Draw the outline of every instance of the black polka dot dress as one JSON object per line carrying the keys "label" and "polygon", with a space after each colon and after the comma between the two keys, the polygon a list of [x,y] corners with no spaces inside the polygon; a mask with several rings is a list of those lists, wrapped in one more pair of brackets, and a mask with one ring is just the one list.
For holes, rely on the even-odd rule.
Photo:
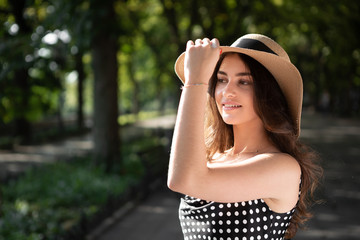
{"label": "black polka dot dress", "polygon": [[282,240],[289,225],[293,214],[295,212],[295,208],[286,213],[277,213],[272,211],[262,199],[233,203],[223,203],[211,202],[187,196],[181,199],[179,211],[179,216],[184,238],[184,240],[267,240]]}

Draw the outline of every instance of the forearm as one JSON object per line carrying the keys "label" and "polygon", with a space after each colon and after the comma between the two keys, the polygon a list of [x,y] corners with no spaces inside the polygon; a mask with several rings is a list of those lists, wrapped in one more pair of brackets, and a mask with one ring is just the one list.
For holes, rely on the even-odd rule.
{"label": "forearm", "polygon": [[192,86],[184,89],[180,101],[172,144],[169,167],[168,178],[168,184],[170,188],[176,191],[180,191],[192,182],[194,177],[198,176],[207,170],[206,160],[206,153],[204,133],[205,110],[207,98],[207,85],[200,85],[198,86]]}

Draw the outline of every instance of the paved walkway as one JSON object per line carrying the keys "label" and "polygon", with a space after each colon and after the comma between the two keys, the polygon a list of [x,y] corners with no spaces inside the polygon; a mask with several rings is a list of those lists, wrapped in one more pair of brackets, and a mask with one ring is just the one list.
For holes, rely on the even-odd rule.
{"label": "paved walkway", "polygon": [[[64,161],[73,159],[75,157],[90,154],[93,146],[91,133],[89,133],[84,135],[70,138],[64,140],[52,142],[40,145],[29,145],[25,146],[19,145],[14,147],[14,150],[10,151],[0,149],[0,183],[6,179],[14,177],[25,171],[27,168],[57,161]],[[174,124],[175,116],[169,115],[139,122],[133,125],[125,127],[121,129],[121,135],[123,140],[128,141],[142,135],[159,128],[166,129],[172,129]]]}
{"label": "paved walkway", "polygon": [[[308,228],[306,231],[300,230],[294,239],[299,240],[352,240],[359,239],[360,233],[360,148],[360,121],[327,117],[326,116],[305,114],[303,121],[302,140],[310,145],[321,154],[325,175],[324,185],[318,195],[326,201],[322,204],[316,206],[313,210],[315,217],[307,224]],[[101,231],[89,237],[88,240],[171,240],[181,240],[182,236],[177,214],[179,199],[177,195],[166,188],[165,179],[160,188],[151,195],[148,199],[129,212],[121,210],[100,227]]]}

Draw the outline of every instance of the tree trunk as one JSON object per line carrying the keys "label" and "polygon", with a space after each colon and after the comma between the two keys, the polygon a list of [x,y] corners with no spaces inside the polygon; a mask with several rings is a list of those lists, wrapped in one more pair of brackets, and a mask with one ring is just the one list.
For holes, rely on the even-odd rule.
{"label": "tree trunk", "polygon": [[111,169],[115,161],[119,160],[120,156],[120,147],[119,128],[117,119],[118,117],[118,87],[117,78],[118,74],[117,53],[118,48],[116,35],[111,27],[115,22],[115,15],[112,1],[93,1],[95,9],[97,8],[101,14],[98,14],[94,20],[94,29],[95,35],[92,40],[92,60],[94,76],[94,114],[93,118],[94,122],[93,130],[94,144],[94,156],[95,160],[98,164],[105,161],[107,172]]}
{"label": "tree trunk", "polygon": [[80,51],[75,55],[75,67],[78,74],[78,85],[77,92],[78,90],[77,99],[78,104],[77,109],[77,125],[79,130],[82,130],[84,127],[84,110],[83,112],[84,104],[84,99],[83,94],[84,90],[85,74],[83,60],[82,62],[83,53],[84,52]]}

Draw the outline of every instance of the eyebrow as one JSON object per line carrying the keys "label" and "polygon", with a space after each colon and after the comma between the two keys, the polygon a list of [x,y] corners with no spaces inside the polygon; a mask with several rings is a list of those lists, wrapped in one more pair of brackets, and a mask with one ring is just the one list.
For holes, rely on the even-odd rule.
{"label": "eyebrow", "polygon": [[[251,76],[251,73],[249,72],[240,72],[236,74],[234,75],[236,76]],[[217,75],[218,74],[219,74],[227,76],[227,73],[223,71],[218,71]]]}

